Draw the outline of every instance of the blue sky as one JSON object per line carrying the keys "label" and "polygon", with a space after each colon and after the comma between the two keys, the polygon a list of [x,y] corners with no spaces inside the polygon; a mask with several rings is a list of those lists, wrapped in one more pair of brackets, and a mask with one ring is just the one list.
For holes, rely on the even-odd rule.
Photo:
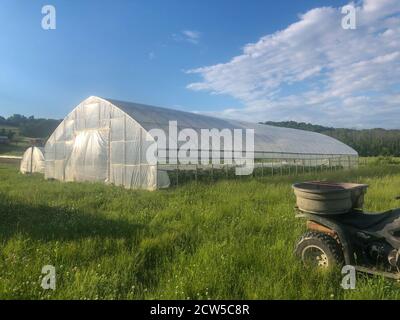
{"label": "blue sky", "polygon": [[[285,68],[285,64],[277,65],[278,71],[272,75],[260,72],[264,69],[273,70],[266,55],[263,64],[248,69],[249,64],[236,66],[232,71],[231,62],[245,54],[243,47],[259,43],[263,37],[276,36],[280,44],[280,32],[290,29],[291,25],[310,18],[300,16],[316,8],[332,7],[337,9],[347,1],[242,1],[237,0],[79,1],[39,1],[1,0],[0,8],[0,115],[7,116],[17,113],[39,117],[62,118],[83,99],[91,95],[145,103],[190,111],[201,112],[253,121],[276,120],[307,120],[317,123],[350,126],[375,126],[379,124],[367,119],[357,118],[357,124],[338,118],[337,122],[330,118],[332,106],[321,100],[322,107],[308,101],[303,109],[289,100],[314,90],[327,91],[320,87],[327,76],[324,70],[330,70],[329,76],[333,77],[336,69],[331,70],[333,63],[325,64],[317,57],[311,57],[309,63],[322,67],[315,72],[304,66],[305,77],[296,76],[296,80],[285,78],[272,86],[263,84],[278,77]],[[41,29],[42,5],[52,4],[56,7],[57,30],[45,30]],[[360,107],[356,104],[369,99],[371,92],[336,96],[345,107],[345,99],[356,112]],[[385,52],[377,52],[364,59],[371,59],[396,53],[399,47],[391,47]],[[260,86],[257,96],[251,95],[248,86],[250,80],[252,87]],[[322,10],[318,18],[331,17],[330,13]],[[302,61],[292,61],[296,66],[296,70],[304,65]],[[390,82],[390,90],[395,91],[398,84]],[[382,123],[381,126],[394,127],[395,123]],[[262,54],[275,51],[269,46]],[[360,37],[368,38],[361,27]],[[356,55],[349,63],[360,62]],[[256,73],[257,77],[249,79],[247,75]],[[326,39],[326,33],[314,35]],[[361,9],[365,4],[368,0],[358,3]],[[276,53],[282,55],[282,45]],[[296,52],[302,53],[303,48],[299,47]],[[393,60],[397,63],[397,56],[392,56]],[[399,26],[396,20],[393,28]],[[225,80],[222,75],[230,75]],[[385,110],[392,110],[390,105]]]}

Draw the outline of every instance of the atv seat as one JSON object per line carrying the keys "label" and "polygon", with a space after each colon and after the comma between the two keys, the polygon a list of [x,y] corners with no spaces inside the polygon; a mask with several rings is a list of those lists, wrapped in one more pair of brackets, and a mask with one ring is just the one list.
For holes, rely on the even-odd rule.
{"label": "atv seat", "polygon": [[360,211],[354,211],[347,214],[338,216],[333,219],[338,222],[360,229],[379,229],[383,226],[394,221],[395,219],[400,217],[400,210],[390,210],[385,212],[375,214],[373,213],[367,213]]}

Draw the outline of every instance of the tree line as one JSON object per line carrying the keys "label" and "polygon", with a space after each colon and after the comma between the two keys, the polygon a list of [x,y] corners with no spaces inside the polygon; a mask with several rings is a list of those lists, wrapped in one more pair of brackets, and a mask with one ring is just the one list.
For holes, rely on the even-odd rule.
{"label": "tree line", "polygon": [[[400,156],[400,130],[390,130],[378,128],[374,129],[364,129],[360,130],[352,129],[327,127],[308,123],[291,121],[276,122],[269,121],[260,123],[275,126],[292,128],[321,133],[332,137],[352,147],[358,152],[360,156]],[[0,116],[0,125],[14,127],[18,129],[19,135],[32,138],[48,138],[62,120],[38,118],[37,120],[34,116],[27,117],[19,114],[15,114],[7,118]],[[0,135],[8,136],[12,140],[15,135],[15,131],[11,129],[0,128]]]}
{"label": "tree line", "polygon": [[[27,117],[19,114],[15,114],[7,118],[0,116],[0,126],[7,126],[14,127],[18,129],[19,135],[32,138],[47,138],[54,131],[61,121],[61,120],[39,118],[37,119],[33,116]],[[5,135],[12,139],[13,139],[15,135],[15,131],[11,129],[1,128],[0,131],[0,135]]]}
{"label": "tree line", "polygon": [[359,130],[355,129],[339,128],[328,127],[301,122],[290,121],[276,122],[269,121],[261,123],[274,126],[285,127],[321,133],[332,137],[350,146],[358,152],[360,156],[400,156],[400,129],[395,129],[391,130],[379,128],[371,129],[363,129]]}

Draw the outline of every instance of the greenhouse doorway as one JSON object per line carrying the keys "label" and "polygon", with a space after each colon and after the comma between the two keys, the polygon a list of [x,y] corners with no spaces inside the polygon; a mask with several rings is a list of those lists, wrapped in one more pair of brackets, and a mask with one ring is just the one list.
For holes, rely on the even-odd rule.
{"label": "greenhouse doorway", "polygon": [[66,163],[65,172],[65,181],[93,181],[104,182],[108,180],[109,164],[109,130],[93,129],[94,130],[87,130],[78,132],[72,143],[70,156]]}

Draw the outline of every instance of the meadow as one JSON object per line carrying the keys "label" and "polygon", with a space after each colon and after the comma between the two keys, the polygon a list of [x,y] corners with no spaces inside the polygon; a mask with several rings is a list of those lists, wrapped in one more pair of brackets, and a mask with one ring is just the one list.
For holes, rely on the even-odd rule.
{"label": "meadow", "polygon": [[18,127],[3,125],[0,124],[0,135],[4,135],[6,136],[8,132],[13,132],[15,136],[12,141],[8,144],[0,144],[0,155],[22,156],[26,149],[31,145],[29,141],[29,138],[22,136]]}
{"label": "meadow", "polygon": [[[341,289],[341,273],[337,270],[327,273],[306,269],[293,255],[294,244],[305,230],[305,221],[295,219],[293,209],[295,200],[291,187],[292,182],[317,179],[360,182],[369,184],[365,207],[368,211],[381,211],[400,206],[400,201],[394,199],[400,192],[400,165],[385,162],[377,164],[372,161],[369,165],[355,170],[317,173],[294,176],[281,176],[220,180],[213,183],[189,182],[170,189],[152,192],[127,190],[118,187],[87,183],[62,183],[55,181],[45,181],[41,175],[22,176],[14,165],[0,164],[0,299],[400,299],[400,284],[390,280],[358,274],[356,290]],[[42,275],[41,270],[44,265],[55,265],[57,275],[56,290],[44,290],[40,285]]]}

